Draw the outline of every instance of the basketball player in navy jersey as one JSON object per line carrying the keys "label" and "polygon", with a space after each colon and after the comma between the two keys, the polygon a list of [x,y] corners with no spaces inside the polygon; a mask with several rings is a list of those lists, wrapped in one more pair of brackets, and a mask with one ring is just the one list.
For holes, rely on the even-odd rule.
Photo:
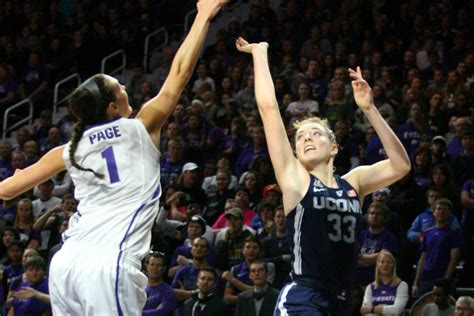
{"label": "basketball player in navy jersey", "polygon": [[[182,91],[191,76],[202,49],[210,22],[227,0],[198,0],[197,5],[197,14],[188,35],[176,53],[168,76],[163,85],[159,94],[144,104],[135,119],[128,119],[132,111],[125,88],[113,77],[101,74],[91,77],[77,88],[70,97],[70,104],[78,122],[75,126],[70,142],[51,150],[36,163],[0,184],[0,199],[9,200],[50,178],[65,169],[69,171],[75,185],[75,196],[79,201],[77,211],[70,220],[68,230],[63,234],[64,244],[51,260],[49,283],[53,315],[141,315],[146,299],[145,288],[148,280],[141,270],[141,261],[148,252],[151,239],[151,229],[158,212],[158,201],[161,193],[160,178],[160,140],[161,128],[174,109]],[[97,286],[101,290],[91,291],[91,283]]]}
{"label": "basketball player in navy jersey", "polygon": [[355,70],[349,69],[356,103],[366,116],[380,137],[388,158],[372,165],[358,167],[341,177],[334,174],[333,162],[338,150],[334,134],[328,127],[326,121],[313,117],[297,123],[295,141],[295,155],[292,149],[281,117],[269,68],[267,53],[268,43],[250,44],[240,37],[236,42],[237,50],[252,54],[255,74],[255,91],[259,112],[263,122],[268,148],[278,183],[283,193],[284,212],[287,217],[288,234],[291,251],[292,277],[293,281],[282,289],[275,311],[275,315],[352,315],[352,283],[354,279],[357,259],[357,240],[360,234],[362,217],[361,204],[367,194],[392,184],[410,171],[410,162],[407,154],[401,143],[382,117],[373,103],[371,88],[363,78],[359,67]]}

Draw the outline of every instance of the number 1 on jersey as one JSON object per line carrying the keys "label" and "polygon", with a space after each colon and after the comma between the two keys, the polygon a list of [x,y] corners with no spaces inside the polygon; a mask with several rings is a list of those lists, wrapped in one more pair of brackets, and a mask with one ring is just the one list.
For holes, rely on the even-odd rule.
{"label": "number 1 on jersey", "polygon": [[101,154],[101,155],[106,161],[108,171],[111,185],[113,183],[119,182],[120,180],[118,172],[115,158],[112,145],[111,147],[106,148]]}

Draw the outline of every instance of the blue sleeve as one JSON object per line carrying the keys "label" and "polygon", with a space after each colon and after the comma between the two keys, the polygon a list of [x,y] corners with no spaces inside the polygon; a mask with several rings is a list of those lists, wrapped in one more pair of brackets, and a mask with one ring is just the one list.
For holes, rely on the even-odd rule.
{"label": "blue sleeve", "polygon": [[407,239],[412,242],[416,242],[416,239],[418,235],[419,235],[421,231],[420,222],[420,215],[418,215],[412,223],[412,224],[408,231],[407,232]]}
{"label": "blue sleeve", "polygon": [[460,230],[461,230],[461,227],[459,222],[457,218],[453,215],[451,215],[450,222],[450,227],[453,231]]}

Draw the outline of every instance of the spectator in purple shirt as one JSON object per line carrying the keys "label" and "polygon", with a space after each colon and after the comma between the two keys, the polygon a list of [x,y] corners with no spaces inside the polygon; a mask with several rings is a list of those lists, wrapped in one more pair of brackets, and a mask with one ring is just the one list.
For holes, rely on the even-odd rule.
{"label": "spectator in purple shirt", "polygon": [[[229,271],[223,271],[222,278],[227,281],[224,294],[224,299],[228,304],[232,305],[236,304],[239,293],[252,289],[253,285],[253,282],[250,278],[250,265],[260,257],[261,251],[261,244],[259,240],[256,236],[248,236],[245,240],[242,252],[244,259],[243,261],[231,267]],[[273,283],[275,272],[274,264],[270,262],[267,263],[268,273],[267,280],[269,283]]]}
{"label": "spectator in purple shirt", "polygon": [[[432,186],[426,193],[428,204],[428,206],[416,217],[407,233],[407,239],[411,242],[421,244],[425,235],[426,231],[432,228],[436,225],[436,220],[433,214],[433,210],[434,202],[440,198],[444,195],[442,188],[436,186]],[[456,217],[451,214],[449,221],[449,225],[453,230],[457,230],[461,228],[459,223]]]}
{"label": "spectator in purple shirt", "polygon": [[2,281],[2,290],[3,294],[2,301],[3,301],[7,298],[10,287],[12,283],[16,280],[21,279],[24,269],[22,264],[22,260],[24,249],[23,244],[18,240],[13,240],[7,249],[8,256],[12,262],[7,266],[6,266],[3,272]]}
{"label": "spectator in purple shirt", "polygon": [[447,145],[447,155],[451,157],[456,156],[462,153],[463,147],[460,139],[462,134],[465,130],[469,129],[471,125],[467,116],[454,116],[456,117],[451,119],[453,120],[452,127],[454,131],[454,135]]}
{"label": "spectator in purple shirt", "polygon": [[12,174],[12,168],[11,164],[12,152],[12,144],[8,141],[4,140],[0,145],[0,180],[2,180],[8,177]]}
{"label": "spectator in purple shirt", "polygon": [[158,252],[151,252],[146,260],[145,267],[148,278],[148,284],[145,289],[147,296],[147,300],[142,315],[151,316],[153,315],[158,316],[171,316],[176,306],[176,295],[170,285],[163,281],[163,275],[166,269],[166,261],[164,255]]}
{"label": "spectator in purple shirt", "polygon": [[453,172],[454,179],[456,180],[456,184],[458,191],[461,189],[464,182],[470,179],[474,178],[474,128],[470,128],[462,132],[460,138],[462,146],[462,150],[460,154],[456,156],[452,159],[451,165]]}
{"label": "spectator in purple shirt", "polygon": [[16,97],[17,87],[16,83],[13,79],[9,65],[2,63],[0,66],[0,112],[3,116],[4,111],[8,106],[12,105]]}
{"label": "spectator in purple shirt", "polygon": [[465,260],[463,276],[461,279],[466,285],[472,285],[474,281],[474,179],[470,179],[464,183],[461,194],[461,201],[463,208],[462,224],[462,228],[464,236],[464,258]]}
{"label": "spectator in purple shirt", "polygon": [[382,249],[377,258],[375,276],[375,281],[366,286],[363,303],[360,312],[363,315],[399,315],[403,313],[409,298],[408,289],[408,284],[399,278],[396,271],[396,261],[394,256],[388,251]]}
{"label": "spectator in purple shirt", "polygon": [[18,291],[15,292],[10,313],[15,316],[30,315],[40,315],[44,316],[48,315],[52,315],[48,286],[48,280],[45,276],[45,262],[40,256],[34,256],[27,259],[25,266],[25,272],[26,280],[21,283]]}
{"label": "spectator in purple shirt", "polygon": [[402,142],[410,157],[414,156],[416,150],[418,149],[421,137],[425,135],[430,136],[432,133],[423,115],[421,105],[417,103],[414,103],[410,106],[409,117],[405,124],[401,125],[398,131],[398,134]]}
{"label": "spectator in purple shirt", "polygon": [[247,147],[248,148],[243,149],[236,162],[234,166],[234,174],[239,177],[248,169],[250,164],[257,155],[261,155],[268,156],[268,151],[264,135],[263,127],[257,126],[252,128],[250,133],[251,133],[252,144]]}
{"label": "spectator in purple shirt", "polygon": [[388,213],[388,209],[383,203],[374,202],[369,206],[368,213],[368,222],[369,228],[362,232],[359,242],[359,254],[357,276],[358,280],[358,284],[364,286],[372,282],[375,274],[376,261],[381,250],[386,250],[396,254],[397,246],[396,236],[391,232],[385,229],[384,222],[384,214]]}
{"label": "spectator in purple shirt", "polygon": [[178,270],[182,267],[187,265],[190,263],[186,259],[192,259],[192,249],[193,241],[197,238],[202,236],[206,231],[206,221],[199,215],[194,215],[190,217],[186,227],[187,238],[181,246],[177,247],[173,253],[169,267],[168,276],[171,278],[173,278]]}
{"label": "spectator in purple shirt", "polygon": [[34,101],[44,103],[46,100],[46,91],[48,87],[49,76],[44,64],[40,63],[40,54],[37,52],[30,52],[28,58],[27,62],[27,66],[25,70],[22,75],[21,81],[19,87],[20,96],[23,98],[28,98]]}
{"label": "spectator in purple shirt", "polygon": [[170,184],[175,182],[180,174],[184,165],[183,155],[184,147],[184,141],[179,137],[175,137],[167,140],[167,151],[165,152],[161,161],[160,171],[161,175],[161,182],[162,186],[166,186]]}
{"label": "spectator in purple shirt", "polygon": [[435,281],[440,278],[444,278],[452,280],[455,276],[455,266],[459,263],[461,252],[462,238],[460,230],[452,230],[449,225],[449,220],[453,205],[448,199],[442,198],[434,202],[433,214],[436,220],[436,226],[426,232],[421,247],[422,253],[419,259],[415,279],[412,288],[412,296],[420,296],[432,289]]}
{"label": "spectator in purple shirt", "polygon": [[191,297],[197,286],[197,282],[198,274],[201,268],[208,268],[207,258],[208,256],[209,242],[203,237],[198,237],[193,240],[193,244],[191,249],[192,259],[190,260],[183,257],[189,263],[182,266],[184,267],[179,268],[173,280],[171,285],[175,292],[178,299],[181,301],[185,300]]}

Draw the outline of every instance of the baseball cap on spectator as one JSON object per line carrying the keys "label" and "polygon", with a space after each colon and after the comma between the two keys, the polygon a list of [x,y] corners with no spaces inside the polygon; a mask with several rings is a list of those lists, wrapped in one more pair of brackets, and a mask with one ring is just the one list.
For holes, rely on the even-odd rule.
{"label": "baseball cap on spectator", "polygon": [[262,193],[264,199],[270,191],[274,191],[280,193],[282,193],[280,188],[279,188],[278,184],[271,184],[264,187]]}
{"label": "baseball cap on spectator", "polygon": [[438,135],[439,136],[435,136],[431,141],[431,145],[432,144],[435,142],[441,142],[445,144],[446,146],[447,142],[447,141],[445,137]]}
{"label": "baseball cap on spectator", "polygon": [[193,99],[191,103],[193,105],[197,105],[201,107],[204,107],[204,105],[203,101],[202,101],[198,99]]}
{"label": "baseball cap on spectator", "polygon": [[474,130],[473,128],[469,128],[465,130],[460,134],[460,139],[461,139],[466,136],[474,136]]}
{"label": "baseball cap on spectator", "polygon": [[243,212],[241,208],[237,207],[233,207],[225,211],[225,218],[229,219],[228,218],[230,217],[239,218],[243,219]]}
{"label": "baseball cap on spectator", "polygon": [[198,215],[193,215],[189,221],[189,223],[194,222],[199,223],[202,229],[203,230],[201,230],[203,234],[206,230],[206,222],[204,218]]}
{"label": "baseball cap on spectator", "polygon": [[390,196],[390,189],[386,187],[387,188],[382,188],[373,192],[372,195],[372,196],[381,195],[385,197],[385,198],[389,198]]}
{"label": "baseball cap on spectator", "polygon": [[187,171],[193,171],[199,169],[199,167],[196,163],[190,162],[189,162],[185,164],[184,165],[182,169],[182,172]]}

